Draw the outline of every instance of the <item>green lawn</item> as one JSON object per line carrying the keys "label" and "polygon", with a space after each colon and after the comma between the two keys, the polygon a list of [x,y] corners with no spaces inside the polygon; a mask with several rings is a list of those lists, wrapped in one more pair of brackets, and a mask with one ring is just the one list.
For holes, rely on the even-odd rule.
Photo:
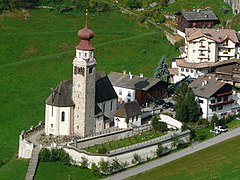
{"label": "green lawn", "polygon": [[162,166],[160,166],[149,171],[141,173],[128,179],[130,180],[139,179],[144,180],[151,179],[159,179],[164,180],[175,179],[179,180],[192,179],[240,179],[240,164],[239,166],[240,158],[239,154],[240,150],[240,136],[236,137],[218,144],[195,153],[174,161]]}
{"label": "green lawn", "polygon": [[34,179],[39,180],[50,180],[48,179],[55,180],[69,180],[67,179],[76,180],[94,180],[99,179],[105,177],[98,173],[93,173],[88,169],[82,169],[79,167],[73,166],[69,166],[58,163],[46,163],[40,162],[39,164],[37,173]]}
{"label": "green lawn", "polygon": [[128,146],[139,143],[147,141],[161,136],[165,134],[158,131],[152,130],[148,130],[150,131],[146,131],[138,135],[133,136],[128,138],[123,139],[109,142],[101,145],[97,145],[87,148],[83,149],[89,152],[95,153],[98,152],[99,149],[104,147],[109,151],[120,148]]}
{"label": "green lawn", "polygon": [[12,160],[11,160],[6,164],[0,168],[0,179],[3,180],[9,180],[24,179],[28,164],[28,160],[17,160],[13,158]]}

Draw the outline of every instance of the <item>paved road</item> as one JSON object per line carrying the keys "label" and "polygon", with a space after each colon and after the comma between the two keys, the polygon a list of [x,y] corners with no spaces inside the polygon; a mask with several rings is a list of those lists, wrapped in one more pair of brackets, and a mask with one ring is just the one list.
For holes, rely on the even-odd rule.
{"label": "paved road", "polygon": [[156,167],[162,165],[180,158],[211,146],[236,136],[240,135],[240,128],[236,128],[236,129],[229,131],[230,132],[223,133],[215,137],[205,141],[201,143],[199,143],[187,148],[172,154],[168,155],[156,160],[150,162],[122,172],[106,178],[106,180],[116,180],[124,179],[129,177],[140,173],[151,169]]}

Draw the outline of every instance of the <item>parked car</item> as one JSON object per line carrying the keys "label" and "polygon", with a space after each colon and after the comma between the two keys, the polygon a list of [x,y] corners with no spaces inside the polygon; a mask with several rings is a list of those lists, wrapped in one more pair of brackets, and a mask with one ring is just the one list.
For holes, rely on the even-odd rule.
{"label": "parked car", "polygon": [[213,129],[220,131],[220,132],[224,132],[228,131],[227,127],[224,125],[220,126],[217,126]]}
{"label": "parked car", "polygon": [[167,109],[170,108],[170,105],[166,103],[162,106],[163,109]]}
{"label": "parked car", "polygon": [[175,105],[171,102],[167,102],[167,104],[171,107],[173,107]]}
{"label": "parked car", "polygon": [[165,103],[165,101],[161,99],[157,99],[159,100],[155,100],[155,104],[160,105],[166,104]]}
{"label": "parked car", "polygon": [[212,129],[214,130],[210,130],[210,133],[214,133],[216,135],[220,134],[222,132],[216,129]]}

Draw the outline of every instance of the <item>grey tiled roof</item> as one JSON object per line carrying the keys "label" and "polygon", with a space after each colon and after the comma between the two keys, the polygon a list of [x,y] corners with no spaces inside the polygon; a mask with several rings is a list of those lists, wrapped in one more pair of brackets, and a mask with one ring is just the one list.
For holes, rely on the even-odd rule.
{"label": "grey tiled roof", "polygon": [[74,102],[72,100],[72,80],[64,80],[60,82],[60,83],[51,94],[46,100],[46,104],[54,106],[63,107],[67,107],[74,106]]}
{"label": "grey tiled roof", "polygon": [[145,77],[141,78],[140,76],[133,75],[132,79],[131,79],[129,74],[124,75],[123,73],[112,72],[108,74],[108,76],[113,86],[121,87],[131,89],[142,90],[146,91],[152,87],[156,84],[160,82],[160,80],[158,79]]}
{"label": "grey tiled roof", "polygon": [[135,101],[131,101],[133,102],[129,102],[121,104],[119,109],[116,111],[114,115],[115,117],[128,118],[139,115],[141,114],[141,110],[137,102]]}
{"label": "grey tiled roof", "polygon": [[217,17],[212,10],[201,10],[199,11],[183,11],[181,12],[184,17],[187,21],[218,21],[218,18]]}
{"label": "grey tiled roof", "polygon": [[[210,78],[204,77],[199,77],[191,83],[189,85],[190,89],[191,87],[195,95],[201,97],[205,98],[209,98],[227,83],[219,81],[218,81],[214,78],[208,79]],[[204,86],[203,83],[205,80],[206,84]]]}
{"label": "grey tiled roof", "polygon": [[95,99],[96,103],[103,102],[109,100],[118,98],[118,97],[108,77],[109,76],[107,76],[103,74],[97,73],[96,76],[96,94]]}

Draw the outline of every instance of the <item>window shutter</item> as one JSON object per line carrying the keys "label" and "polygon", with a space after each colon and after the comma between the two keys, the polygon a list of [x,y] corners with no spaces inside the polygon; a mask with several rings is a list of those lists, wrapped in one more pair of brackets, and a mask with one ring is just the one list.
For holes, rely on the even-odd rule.
{"label": "window shutter", "polygon": [[76,76],[77,72],[77,66],[74,66],[74,73]]}

